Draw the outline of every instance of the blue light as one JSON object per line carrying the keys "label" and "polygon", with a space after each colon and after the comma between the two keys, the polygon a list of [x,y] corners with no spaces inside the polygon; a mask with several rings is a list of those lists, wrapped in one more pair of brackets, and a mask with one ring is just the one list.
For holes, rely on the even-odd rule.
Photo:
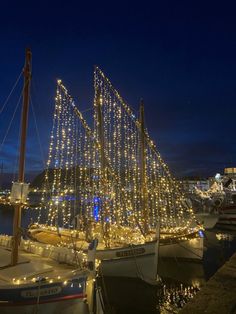
{"label": "blue light", "polygon": [[99,205],[99,201],[100,201],[99,197],[94,197],[94,202],[93,215],[95,219],[95,221],[98,221],[99,219],[99,208],[100,210]]}
{"label": "blue light", "polygon": [[66,195],[64,196],[64,200],[69,201],[75,201],[75,197],[74,196]]}
{"label": "blue light", "polygon": [[58,202],[62,202],[63,201],[63,197],[59,196],[54,196],[56,197],[52,197],[52,200],[56,202],[57,201]]}
{"label": "blue light", "polygon": [[201,238],[204,238],[204,234],[203,230],[199,230],[198,233]]}

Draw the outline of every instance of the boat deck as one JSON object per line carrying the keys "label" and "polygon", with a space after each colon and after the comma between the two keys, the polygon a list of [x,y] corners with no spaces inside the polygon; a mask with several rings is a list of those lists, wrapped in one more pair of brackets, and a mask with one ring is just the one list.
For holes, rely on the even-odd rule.
{"label": "boat deck", "polygon": [[[32,239],[45,244],[57,245],[63,243],[67,244],[74,248],[81,250],[87,250],[88,242],[84,238],[84,233],[81,237],[77,237],[75,234],[72,236],[71,230],[64,229],[60,230],[60,235],[57,231],[44,228],[38,228],[30,230],[30,235]],[[133,241],[129,241],[124,237],[123,241],[116,239],[111,239],[110,248],[116,249],[121,248],[125,248],[129,247],[131,242],[134,245],[140,245],[151,242],[155,241],[155,233],[153,232],[150,237],[148,237],[145,239]],[[165,233],[160,233],[160,245],[171,242],[187,237],[190,238],[192,237],[195,238],[196,231],[192,231],[194,232],[188,234],[184,233],[183,234]],[[101,236],[99,242],[98,240],[97,250],[104,250],[108,249],[105,244]]]}
{"label": "boat deck", "polygon": [[[71,276],[77,267],[69,265],[65,263],[61,263],[48,257],[44,257],[33,253],[27,252],[20,250],[19,259],[19,263],[15,266],[9,266],[11,259],[11,251],[7,248],[0,246],[0,285],[10,285],[22,283],[31,283],[36,280],[37,277],[43,278],[47,278],[49,280],[57,281],[56,280],[60,281],[64,278],[68,278],[68,274]],[[83,272],[81,269],[81,273]]]}

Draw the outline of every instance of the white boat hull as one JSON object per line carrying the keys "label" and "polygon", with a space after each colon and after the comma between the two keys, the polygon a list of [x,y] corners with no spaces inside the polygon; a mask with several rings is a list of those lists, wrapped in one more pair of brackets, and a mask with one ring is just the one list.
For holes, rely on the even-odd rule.
{"label": "white boat hull", "polygon": [[[96,258],[101,261],[101,266],[100,268],[103,274],[107,276],[133,277],[137,277],[147,281],[151,278],[155,278],[157,261],[157,250],[156,241],[148,242],[143,244],[131,245],[108,249],[96,249]],[[171,238],[171,235],[166,235],[165,239],[161,238],[158,252],[159,258],[174,258],[189,261],[200,261],[203,256],[203,238],[199,237],[198,233],[195,233]],[[34,229],[34,232],[38,233],[40,229]]]}
{"label": "white boat hull", "polygon": [[219,218],[219,214],[217,213],[213,214],[209,213],[206,213],[202,212],[204,213],[199,213],[195,214],[197,221],[202,224],[205,229],[211,229],[215,227],[216,223],[217,223]]}
{"label": "white boat hull", "polygon": [[[101,260],[101,270],[104,276],[134,277],[133,278],[137,277],[147,281],[149,281],[154,278],[156,273],[157,261],[155,261],[155,242],[150,242],[140,245],[135,245],[123,248],[103,250],[97,251],[97,258]],[[167,243],[161,243],[159,247],[159,258],[173,258],[191,261],[200,261],[203,256],[203,238],[194,238],[192,239],[174,241],[176,240],[171,240]]]}
{"label": "white boat hull", "polygon": [[153,280],[156,271],[155,248],[156,242],[150,242],[145,244],[128,246],[121,248],[114,249],[98,250],[95,257],[101,260],[100,270],[102,273],[102,275],[109,276],[128,277],[135,278],[139,278],[143,280],[148,281]]}
{"label": "white boat hull", "polygon": [[181,240],[176,243],[172,239],[172,243],[160,245],[160,258],[166,258],[164,257],[170,258],[170,257],[179,259],[197,261],[202,260],[203,256],[203,248],[204,240],[201,236],[196,238]]}
{"label": "white boat hull", "polygon": [[220,214],[219,220],[217,224],[217,227],[226,229],[235,230],[236,230],[236,214],[222,214],[221,216]]}
{"label": "white boat hull", "polygon": [[232,205],[226,206],[222,206],[222,208],[220,210],[219,221],[218,219],[217,227],[226,229],[235,230],[236,230],[236,205],[234,204]]}

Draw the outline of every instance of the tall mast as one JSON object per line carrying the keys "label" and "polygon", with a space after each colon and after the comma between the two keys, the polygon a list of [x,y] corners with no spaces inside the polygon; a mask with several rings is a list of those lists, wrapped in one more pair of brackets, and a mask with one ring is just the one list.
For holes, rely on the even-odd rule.
{"label": "tall mast", "polygon": [[103,211],[101,218],[103,236],[106,246],[109,247],[109,225],[110,227],[109,220],[109,210],[106,198],[108,194],[107,170],[107,167],[105,153],[105,145],[103,127],[102,112],[101,95],[99,90],[97,88],[96,93],[95,99],[95,103],[97,114],[98,139],[100,151],[101,161],[101,177],[102,187],[103,203],[102,201],[104,213]]}
{"label": "tall mast", "polygon": [[[19,152],[20,154],[19,158],[18,181],[20,183],[24,183],[25,158],[26,143],[27,127],[28,122],[29,100],[29,95],[31,75],[31,60],[32,56],[31,52],[29,48],[27,48],[26,53],[24,69],[24,77],[23,98],[21,118],[21,139]],[[11,261],[11,265],[16,265],[18,261],[18,248],[20,241],[21,233],[20,235],[21,217],[21,212],[22,204],[21,202],[15,206],[14,212],[13,231],[12,252]]]}
{"label": "tall mast", "polygon": [[141,100],[140,105],[140,155],[141,161],[140,159],[141,180],[141,201],[142,211],[143,215],[142,215],[144,230],[144,234],[148,234],[149,224],[149,211],[148,202],[147,187],[146,166],[146,158],[145,137],[145,132],[144,111],[144,105],[143,100]]}

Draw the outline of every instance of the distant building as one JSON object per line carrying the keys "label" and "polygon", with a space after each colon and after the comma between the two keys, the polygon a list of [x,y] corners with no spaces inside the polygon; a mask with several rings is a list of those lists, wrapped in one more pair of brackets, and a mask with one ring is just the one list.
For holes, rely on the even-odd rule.
{"label": "distant building", "polygon": [[186,180],[182,180],[183,185],[185,192],[190,193],[194,192],[195,187],[203,191],[207,191],[208,190],[210,186],[209,184],[209,180],[207,179],[200,179],[202,180],[196,179],[184,179]]}
{"label": "distant building", "polygon": [[203,191],[205,191],[209,189],[215,182],[218,182],[221,186],[222,190],[230,185],[233,190],[236,190],[236,167],[232,167],[230,168],[226,168],[224,169],[224,173],[223,175],[218,173],[214,176],[210,177],[206,180],[185,180],[185,184],[186,192],[191,192],[192,188],[194,185],[199,189]]}
{"label": "distant building", "polygon": [[235,178],[236,180],[236,168],[234,167],[230,167],[232,168],[225,168],[224,171],[224,175],[228,176],[232,178]]}

